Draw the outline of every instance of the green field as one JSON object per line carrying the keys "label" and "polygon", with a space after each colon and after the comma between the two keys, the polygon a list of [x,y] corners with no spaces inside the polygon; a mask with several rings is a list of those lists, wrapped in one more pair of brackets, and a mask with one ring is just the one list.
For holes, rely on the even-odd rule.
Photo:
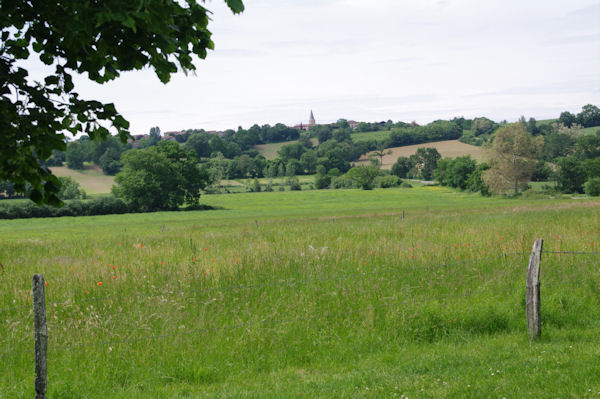
{"label": "green field", "polygon": [[76,181],[87,194],[103,194],[110,193],[112,185],[114,184],[114,176],[110,176],[104,175],[99,167],[87,164],[84,169],[80,171],[67,168],[66,166],[60,167],[50,167],[51,171],[57,176],[62,177],[64,176],[69,177]]}
{"label": "green field", "polygon": [[483,197],[434,186],[409,189],[280,192],[204,196],[202,202],[224,210],[0,221],[0,398],[28,398],[34,395],[31,276],[43,272],[48,284],[46,291],[49,342],[48,359],[48,398],[492,398],[596,398],[600,393],[600,255],[543,253],[542,262],[542,339],[538,342],[528,341],[525,318],[525,273],[532,242],[542,236],[545,251],[600,251],[600,200],[531,200]]}
{"label": "green field", "polygon": [[382,131],[362,132],[352,133],[351,136],[352,140],[355,142],[374,140],[384,140],[390,136],[391,131],[387,130],[380,130]]}
{"label": "green field", "polygon": [[580,134],[585,135],[595,134],[600,131],[600,126],[596,126],[594,127],[590,127],[581,129]]}

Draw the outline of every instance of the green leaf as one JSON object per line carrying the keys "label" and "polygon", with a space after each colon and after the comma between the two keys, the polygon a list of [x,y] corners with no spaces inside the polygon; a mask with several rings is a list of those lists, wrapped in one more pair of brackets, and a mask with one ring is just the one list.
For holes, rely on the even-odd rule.
{"label": "green leaf", "polygon": [[43,197],[41,193],[38,189],[32,189],[30,193],[30,199],[34,202],[38,204],[42,203],[41,202]]}
{"label": "green leaf", "polygon": [[229,7],[232,11],[233,12],[237,14],[243,12],[245,8],[243,4],[242,0],[226,0],[226,2]]}
{"label": "green leaf", "polygon": [[49,76],[44,79],[46,85],[57,85],[59,81],[59,80],[58,76],[50,75],[52,76]]}
{"label": "green leaf", "polygon": [[38,53],[40,53],[44,48],[43,44],[37,41],[35,41],[32,45],[33,50]]}
{"label": "green leaf", "polygon": [[114,119],[113,124],[116,128],[119,128],[128,129],[130,124],[129,123],[124,117],[120,115],[116,115]]}
{"label": "green leaf", "polygon": [[40,59],[44,64],[49,65],[51,65],[54,61],[54,57],[51,55],[47,53],[43,53],[40,55]]}

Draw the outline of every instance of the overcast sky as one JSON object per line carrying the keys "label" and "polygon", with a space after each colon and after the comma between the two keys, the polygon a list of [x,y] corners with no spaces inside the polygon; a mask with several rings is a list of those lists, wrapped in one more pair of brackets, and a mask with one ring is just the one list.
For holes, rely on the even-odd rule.
{"label": "overcast sky", "polygon": [[199,60],[196,76],[175,75],[166,86],[149,70],[127,73],[116,81],[100,86],[78,79],[78,88],[85,97],[114,102],[119,110],[131,123],[132,134],[147,133],[151,126],[159,126],[163,132],[190,128],[221,129],[280,122],[291,124],[307,122],[311,108],[318,123],[331,122],[341,118],[363,121],[397,120],[425,123],[435,119],[484,116],[497,120],[516,120],[521,115],[543,119],[557,117],[563,109],[576,113],[587,103],[600,105],[600,0],[283,0],[245,0],[246,12],[233,16],[221,0],[212,0],[206,6],[214,12],[211,25],[215,47],[205,60]]}

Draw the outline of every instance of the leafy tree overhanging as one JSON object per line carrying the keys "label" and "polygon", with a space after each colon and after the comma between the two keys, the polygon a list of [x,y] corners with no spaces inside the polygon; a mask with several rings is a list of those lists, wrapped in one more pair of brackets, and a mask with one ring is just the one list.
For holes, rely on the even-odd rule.
{"label": "leafy tree overhanging", "polygon": [[[172,0],[121,1],[117,0],[82,2],[77,0],[45,1],[1,0],[0,16],[0,131],[2,135],[0,150],[0,180],[12,181],[17,191],[24,192],[27,183],[31,184],[30,198],[37,203],[58,204],[59,180],[39,161],[48,159],[53,150],[66,150],[65,133],[87,133],[91,139],[101,140],[107,138],[113,131],[124,143],[130,135],[129,123],[116,109],[114,104],[82,99],[74,89],[72,74],[86,74],[93,82],[104,83],[115,79],[124,71],[139,70],[146,67],[152,68],[163,83],[168,83],[171,75],[179,70],[185,72],[194,71],[193,54],[204,59],[208,50],[214,47],[208,27],[210,11],[195,0],[178,1]],[[21,62],[32,56],[32,51],[45,64],[55,70],[41,81],[32,81]],[[241,13],[245,8],[241,0],[224,0],[234,13]]]}

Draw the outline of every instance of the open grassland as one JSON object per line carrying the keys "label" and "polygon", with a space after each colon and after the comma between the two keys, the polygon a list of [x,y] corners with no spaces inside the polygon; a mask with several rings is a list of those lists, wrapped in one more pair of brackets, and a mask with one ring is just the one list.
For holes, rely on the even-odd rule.
{"label": "open grassland", "polygon": [[103,194],[110,193],[112,185],[114,184],[114,176],[108,176],[103,174],[101,169],[94,165],[86,165],[84,169],[80,171],[67,168],[66,166],[60,167],[50,167],[51,171],[57,176],[62,177],[70,177],[78,183],[79,183],[82,189],[86,191],[87,194]]}
{"label": "open grassland", "polygon": [[525,276],[528,254],[535,238],[543,237],[545,251],[600,252],[600,200],[526,200],[482,197],[437,187],[409,189],[312,191],[205,196],[205,204],[223,206],[224,210],[8,221],[0,221],[0,398],[28,398],[33,396],[33,349],[31,303],[31,275],[43,272],[47,282],[49,398],[291,398],[373,398],[390,397],[429,398],[544,398],[548,397],[597,398],[600,394],[600,273],[598,255],[556,254],[545,252],[542,258],[542,339],[532,344],[527,337],[525,317]]}
{"label": "open grassland", "polygon": [[380,131],[362,132],[352,133],[351,136],[352,140],[355,142],[374,140],[382,140],[386,139],[390,136],[391,130],[382,130]]}
{"label": "open grassland", "polygon": [[[486,159],[485,152],[482,147],[472,145],[463,143],[457,140],[448,140],[442,141],[407,146],[388,148],[392,150],[392,154],[384,155],[382,169],[391,169],[392,165],[396,162],[397,158],[401,156],[408,157],[411,155],[415,154],[418,148],[436,148],[441,155],[446,158],[452,158],[460,156],[470,155],[474,160],[482,161]],[[356,164],[369,164],[369,158],[374,153],[370,152],[361,158]]]}
{"label": "open grassland", "polygon": [[590,135],[595,134],[598,132],[600,132],[600,126],[596,126],[594,127],[590,127],[581,129],[580,134],[585,135]]}

